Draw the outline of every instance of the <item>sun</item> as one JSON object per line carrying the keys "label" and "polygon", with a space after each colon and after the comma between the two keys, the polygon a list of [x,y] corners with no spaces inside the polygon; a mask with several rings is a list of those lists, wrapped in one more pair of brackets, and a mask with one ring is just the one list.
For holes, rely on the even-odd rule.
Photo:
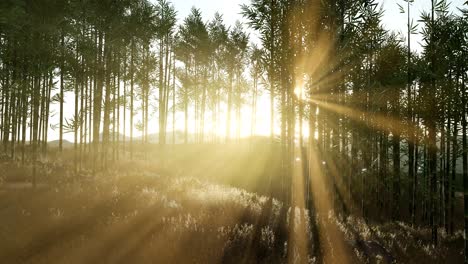
{"label": "sun", "polygon": [[294,89],[294,94],[300,99],[301,99],[305,98],[305,89],[301,86],[299,86]]}

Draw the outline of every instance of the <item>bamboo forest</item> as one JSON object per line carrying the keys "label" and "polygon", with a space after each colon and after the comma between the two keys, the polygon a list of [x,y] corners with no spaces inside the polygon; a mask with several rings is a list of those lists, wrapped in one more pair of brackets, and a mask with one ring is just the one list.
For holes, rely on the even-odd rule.
{"label": "bamboo forest", "polygon": [[464,0],[151,0],[0,0],[0,263],[338,263],[468,263],[468,1]]}

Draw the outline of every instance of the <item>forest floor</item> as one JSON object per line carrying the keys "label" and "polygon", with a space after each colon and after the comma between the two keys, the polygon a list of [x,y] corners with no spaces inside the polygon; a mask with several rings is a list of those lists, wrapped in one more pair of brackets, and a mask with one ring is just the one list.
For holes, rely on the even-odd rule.
{"label": "forest floor", "polygon": [[[354,217],[343,219],[332,214],[315,216],[312,222],[307,210],[285,208],[280,201],[236,188],[212,183],[192,177],[166,175],[160,171],[144,166],[132,172],[119,169],[94,176],[84,170],[77,176],[73,176],[69,169],[53,164],[47,166],[47,178],[40,178],[38,187],[34,190],[25,180],[30,170],[3,162],[0,166],[0,257],[1,263],[287,263],[367,263],[462,263],[463,240],[461,230],[451,237],[442,234],[440,245],[435,248],[430,245],[430,229],[415,229],[403,223],[367,224],[361,219]],[[340,233],[339,240],[324,227],[334,225]],[[344,244],[346,256],[337,256],[336,244]],[[300,237],[305,234],[305,242],[289,242],[291,237]]]}

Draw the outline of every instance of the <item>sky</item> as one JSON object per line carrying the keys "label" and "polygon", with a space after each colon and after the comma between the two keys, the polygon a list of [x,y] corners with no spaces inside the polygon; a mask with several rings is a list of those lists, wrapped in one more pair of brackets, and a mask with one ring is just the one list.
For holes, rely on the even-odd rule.
{"label": "sky", "polygon": [[[407,36],[407,15],[400,13],[397,3],[403,6],[406,11],[407,4],[402,0],[378,0],[385,10],[384,15],[382,19],[382,23],[384,24],[384,28],[397,32],[403,32],[405,39]],[[429,12],[431,8],[431,0],[415,0],[411,7],[411,16],[414,24],[418,24],[418,20],[419,20],[422,12]],[[446,2],[450,3],[450,11],[459,14],[457,7],[462,7],[465,0],[449,0]],[[412,41],[411,46],[418,51],[421,51],[421,47],[422,37],[419,35],[412,35]],[[421,29],[421,27],[418,27],[418,33]]]}
{"label": "sky", "polygon": [[178,13],[178,19],[181,21],[189,14],[192,7],[199,8],[202,12],[204,18],[209,19],[213,18],[215,13],[218,12],[222,14],[227,25],[234,25],[236,20],[240,20],[243,18],[240,14],[241,10],[240,5],[250,3],[250,0],[189,0],[171,0],[174,6]]}
{"label": "sky", "polygon": [[[191,8],[195,6],[201,10],[202,14],[206,21],[211,20],[216,12],[222,13],[225,23],[229,26],[233,26],[237,20],[245,22],[240,14],[241,11],[240,4],[249,4],[251,0],[171,0],[178,13],[178,19],[180,23],[190,12]],[[402,33],[404,38],[406,38],[406,24],[407,26],[406,14],[400,14],[397,2],[406,7],[404,0],[378,0],[378,4],[383,5],[385,11],[382,20],[385,28],[389,30]],[[261,134],[268,134],[269,122],[269,102],[266,94],[259,99],[258,105],[259,107],[257,121],[257,131]],[[412,18],[416,24],[422,12],[430,10],[431,3],[430,0],[415,0],[412,6]],[[74,112],[73,95],[68,93],[65,97],[65,118],[71,118]],[[415,34],[412,38],[412,47],[414,50],[421,51],[421,36]],[[464,0],[451,0],[451,12],[458,12],[457,7],[463,6]],[[58,124],[58,105],[54,105],[51,110],[56,113],[51,118],[51,125]],[[249,123],[250,115],[250,110],[245,109],[242,115],[244,118],[243,124],[251,124]],[[58,131],[50,131],[49,140],[54,140],[58,139]],[[182,116],[177,116],[177,129],[182,129]],[[250,131],[250,127],[243,125],[242,133],[247,135]],[[71,142],[73,139],[73,134],[67,134],[63,137]],[[252,39],[256,42],[255,32],[248,30]],[[157,127],[149,126],[150,133],[157,132]],[[152,120],[152,124],[157,124],[157,121]],[[135,123],[138,122],[138,114]]]}
{"label": "sky", "polygon": [[[199,8],[206,19],[211,19],[217,11],[222,14],[227,25],[234,25],[236,20],[244,21],[240,13],[241,11],[240,4],[249,4],[252,0],[214,0],[173,0],[172,2],[175,8],[178,12],[178,18],[181,22],[188,14],[193,6]],[[406,14],[400,14],[397,2],[406,8],[406,3],[402,0],[376,0],[380,5],[384,7],[385,12],[382,21],[386,28],[392,31],[404,33],[406,39],[406,29],[407,23]],[[416,24],[422,12],[430,10],[431,4],[431,0],[414,0],[411,9],[411,15],[414,22]],[[453,12],[458,12],[457,7],[463,6],[464,0],[449,0],[452,13]],[[420,50],[421,36],[415,35],[411,37],[413,38],[412,45],[416,50]]]}

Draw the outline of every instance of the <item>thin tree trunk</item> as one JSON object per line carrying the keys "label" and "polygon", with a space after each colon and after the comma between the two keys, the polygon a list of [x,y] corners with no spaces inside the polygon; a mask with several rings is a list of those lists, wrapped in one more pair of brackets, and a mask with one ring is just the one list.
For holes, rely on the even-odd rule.
{"label": "thin tree trunk", "polygon": [[61,55],[60,76],[60,108],[59,113],[60,111],[59,124],[59,149],[61,153],[63,150],[63,121],[64,117],[63,113],[64,109],[63,110],[64,98],[64,62],[65,58],[64,35],[62,31],[61,38]]}
{"label": "thin tree trunk", "polygon": [[134,71],[135,73],[134,64],[134,59],[135,47],[134,38],[132,38],[131,45],[131,55],[130,76],[130,143],[129,141],[130,147],[130,158],[132,161],[133,157],[133,129],[134,125],[133,121],[134,113]]}

